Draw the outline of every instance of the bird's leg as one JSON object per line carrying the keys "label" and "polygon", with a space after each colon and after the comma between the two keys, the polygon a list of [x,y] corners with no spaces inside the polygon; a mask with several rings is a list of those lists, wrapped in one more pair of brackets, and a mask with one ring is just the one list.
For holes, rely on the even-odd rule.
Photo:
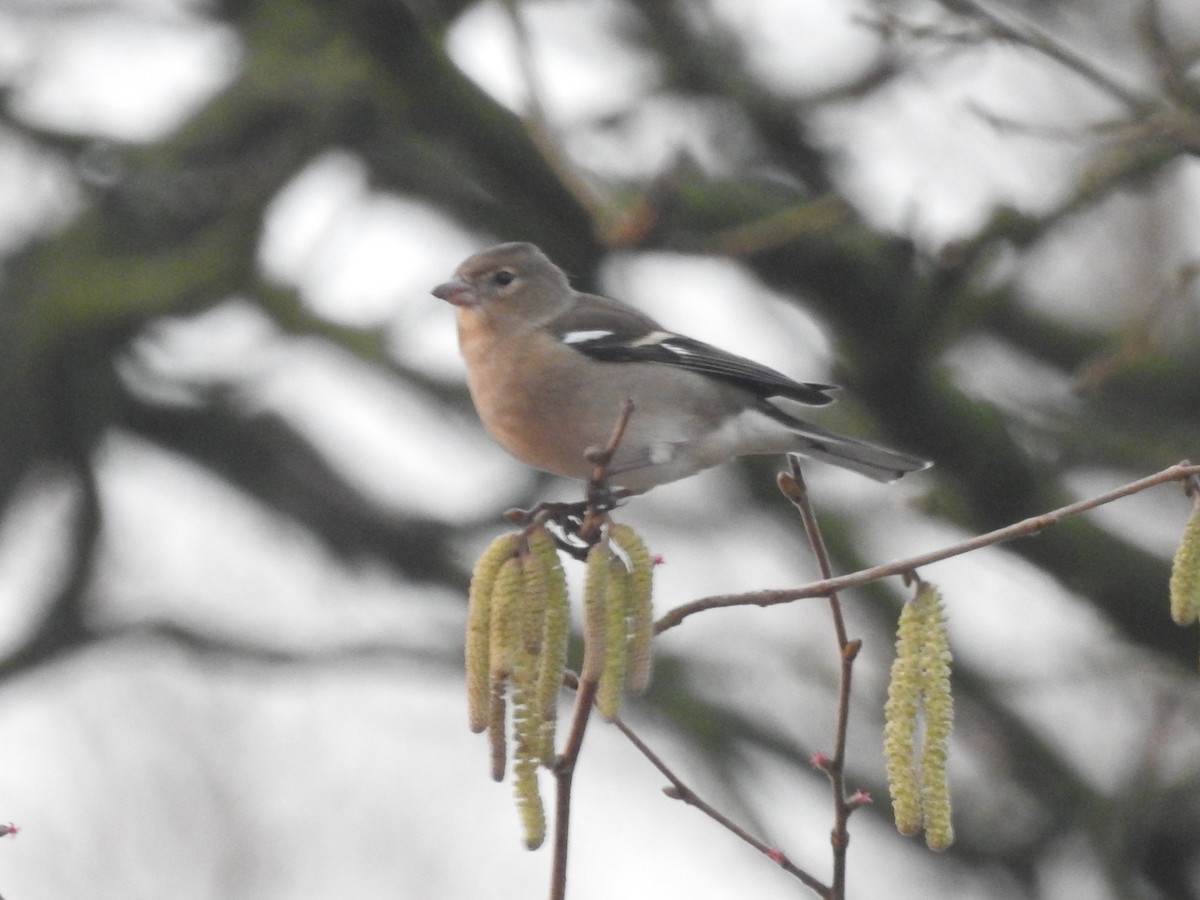
{"label": "bird's leg", "polygon": [[589,546],[599,540],[600,530],[607,517],[607,513],[617,505],[622,497],[630,495],[628,491],[614,491],[609,482],[609,466],[619,446],[634,410],[634,401],[627,397],[623,402],[607,442],[603,448],[588,448],[584,457],[594,466],[586,488],[586,508],[578,534]]}
{"label": "bird's leg", "polygon": [[622,488],[614,489],[609,482],[609,465],[623,436],[634,407],[633,400],[626,399],[622,405],[618,418],[604,447],[590,447],[584,456],[593,467],[587,483],[584,501],[571,503],[543,502],[528,510],[517,508],[506,511],[505,516],[508,520],[525,528],[530,528],[550,522],[556,525],[563,534],[562,538],[554,537],[559,547],[579,559],[585,558],[588,550],[599,538],[600,530],[610,511],[635,492]]}
{"label": "bird's leg", "polygon": [[528,529],[549,523],[557,527],[563,536],[553,535],[558,547],[580,560],[585,559],[590,543],[581,533],[589,512],[602,518],[610,511],[620,505],[621,501],[633,493],[624,489],[612,489],[605,485],[590,493],[589,501],[567,502],[543,502],[530,509],[513,508],[506,511],[505,517],[515,524]]}

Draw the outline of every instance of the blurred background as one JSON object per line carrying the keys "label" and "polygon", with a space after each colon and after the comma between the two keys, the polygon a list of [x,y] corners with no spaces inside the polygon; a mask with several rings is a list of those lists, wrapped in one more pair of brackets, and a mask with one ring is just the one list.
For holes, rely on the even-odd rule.
{"label": "blurred background", "polygon": [[[511,462],[481,431],[465,392],[450,308],[427,293],[468,254],[498,240],[534,240],[583,287],[619,296],[674,326],[802,378],[847,386],[821,423],[935,459],[937,467],[888,487],[814,464],[805,469],[840,572],[933,549],[1154,472],[1200,451],[1200,27],[1193,0],[531,0],[517,4],[433,0],[0,0],[0,818],[23,829],[0,845],[0,894],[13,898],[527,898],[545,894],[551,855],[524,851],[509,786],[490,782],[486,743],[467,731],[460,649],[470,566],[512,505],[578,497],[578,488]],[[1200,742],[1196,633],[1171,626],[1165,600],[1169,561],[1191,502],[1167,485],[1023,540],[923,569],[945,594],[956,661],[957,730],[950,763],[958,843],[942,856],[894,833],[882,774],[881,713],[901,588],[897,580],[846,594],[852,636],[862,637],[849,742],[849,784],[876,798],[851,821],[850,896],[905,898],[1188,898],[1200,896]],[[837,652],[823,601],[709,612],[662,635],[651,693],[628,704],[628,719],[694,789],[823,879],[829,876],[830,797],[809,755],[832,749]],[[660,789],[663,780],[610,726],[593,726],[578,770],[571,897],[803,897],[800,884]],[[620,512],[658,553],[657,610],[710,594],[799,585],[817,577],[797,517],[773,489],[778,460],[752,460],[653,491]]]}

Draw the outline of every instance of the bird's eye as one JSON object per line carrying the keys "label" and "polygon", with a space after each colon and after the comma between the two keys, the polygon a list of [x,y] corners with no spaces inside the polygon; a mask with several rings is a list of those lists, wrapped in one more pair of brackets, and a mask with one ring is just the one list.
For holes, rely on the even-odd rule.
{"label": "bird's eye", "polygon": [[501,286],[506,286],[512,283],[515,279],[515,274],[508,270],[501,270],[496,272],[493,278],[494,282]]}

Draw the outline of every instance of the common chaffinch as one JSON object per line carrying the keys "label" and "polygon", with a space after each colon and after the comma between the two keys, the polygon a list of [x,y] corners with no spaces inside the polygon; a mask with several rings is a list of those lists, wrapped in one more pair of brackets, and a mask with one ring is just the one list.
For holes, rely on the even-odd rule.
{"label": "common chaffinch", "polygon": [[791,401],[818,407],[832,402],[832,385],[797,382],[770,368],[668,330],[643,313],[614,299],[573,291],[565,274],[532,244],[515,242],[497,245],[465,259],[450,280],[434,288],[432,294],[456,306],[458,334],[472,400],[488,432],[513,456],[536,468],[572,478],[587,479],[592,468],[585,458],[587,448],[604,446],[625,399],[634,401],[633,413],[608,470],[613,484],[636,494],[744,455],[795,452],[886,482],[928,467],[931,462],[837,434],[793,416],[779,405]]}

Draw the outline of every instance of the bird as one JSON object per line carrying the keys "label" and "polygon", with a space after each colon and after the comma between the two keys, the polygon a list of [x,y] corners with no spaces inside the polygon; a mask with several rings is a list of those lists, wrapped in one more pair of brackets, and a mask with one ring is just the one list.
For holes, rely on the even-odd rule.
{"label": "bird", "polygon": [[746,455],[798,453],[887,483],[932,465],[929,461],[830,431],[796,416],[787,406],[831,404],[835,385],[796,381],[773,369],[665,328],[651,317],[619,300],[573,290],[566,274],[532,243],[508,241],[481,251],[461,262],[450,280],[436,286],[430,293],[456,307],[457,331],[471,398],[486,430],[508,453],[532,467],[569,478],[587,480],[594,472],[587,451],[605,445],[626,399],[632,401],[632,414],[608,467],[610,484],[628,494],[638,494]]}

